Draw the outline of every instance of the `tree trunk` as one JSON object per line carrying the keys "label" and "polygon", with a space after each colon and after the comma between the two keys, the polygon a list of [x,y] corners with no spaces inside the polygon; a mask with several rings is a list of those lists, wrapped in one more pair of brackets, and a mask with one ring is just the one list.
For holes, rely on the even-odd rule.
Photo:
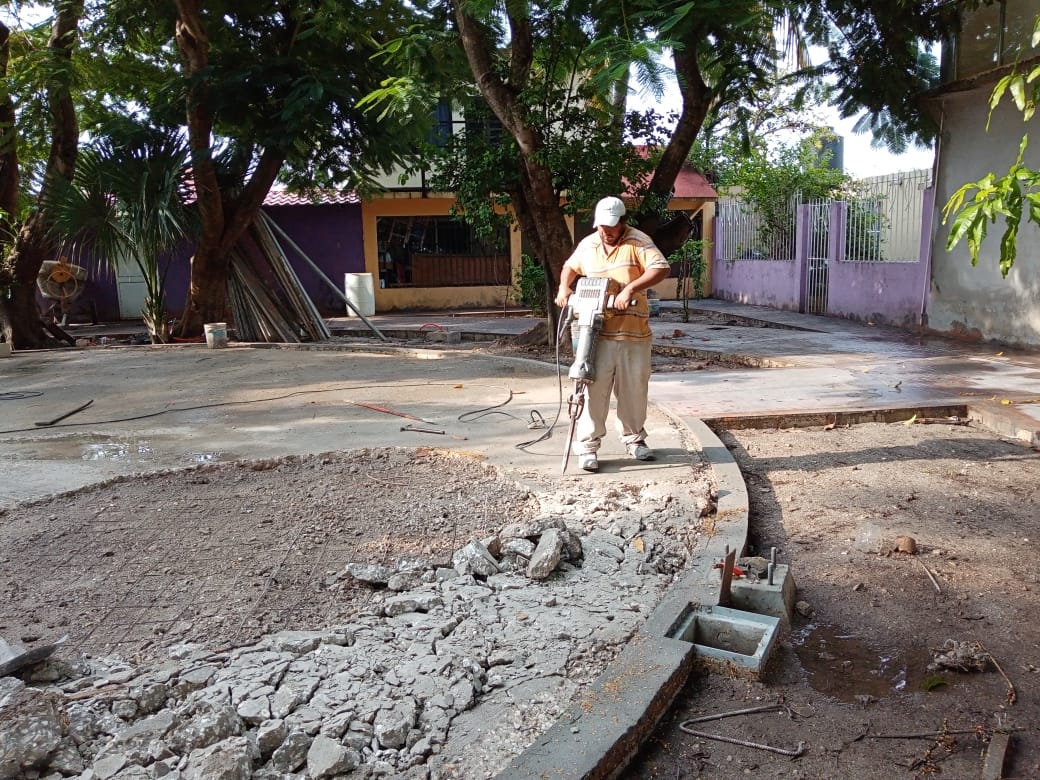
{"label": "tree trunk", "polygon": [[[13,221],[18,211],[18,195],[20,183],[20,175],[17,148],[18,136],[15,123],[17,118],[14,102],[9,91],[5,91],[0,102],[0,245],[9,246],[13,241]],[[10,29],[0,21],[0,78],[7,79],[10,53]]]}
{"label": "tree trunk", "polygon": [[196,337],[202,334],[204,323],[227,321],[227,286],[232,250],[257,215],[285,159],[284,151],[272,149],[265,150],[249,180],[235,199],[225,199],[220,189],[211,151],[214,112],[206,72],[209,66],[209,39],[202,21],[200,0],[176,0],[178,15],[175,38],[185,61],[185,80],[193,85],[187,100],[187,122],[194,180],[202,227],[199,243],[192,259],[189,289],[177,334],[182,337]]}
{"label": "tree trunk", "polygon": [[[8,246],[13,243],[12,218],[17,212],[17,199],[19,183],[17,148],[17,136],[14,123],[16,116],[14,104],[9,92],[5,92],[0,104],[0,212],[0,245]],[[13,342],[12,320],[14,313],[8,300],[8,293],[15,281],[14,269],[0,262],[0,339],[9,343]],[[0,21],[0,78],[7,78],[10,52],[10,30]]]}
{"label": "tree trunk", "polygon": [[534,227],[541,248],[543,264],[547,267],[547,281],[553,289],[558,285],[563,264],[573,249],[574,239],[568,227],[558,193],[553,186],[550,171],[544,166],[525,157],[521,183],[525,196],[521,205],[527,210],[526,221]]}
{"label": "tree trunk", "polygon": [[7,339],[15,350],[39,349],[56,346],[58,342],[51,337],[42,319],[36,296],[36,279],[44,261],[53,256],[53,246],[49,240],[39,241],[46,234],[39,211],[29,218],[17,237],[9,258],[10,268],[10,284],[7,300],[0,296],[0,320],[3,324]]}
{"label": "tree trunk", "polygon": [[[54,346],[60,342],[51,338],[36,301],[36,279],[43,262],[56,254],[56,248],[48,232],[47,202],[49,193],[59,179],[70,182],[74,174],[79,140],[79,131],[71,90],[72,75],[71,58],[84,3],[56,0],[56,15],[48,45],[53,72],[47,84],[47,92],[51,118],[51,146],[38,203],[35,210],[14,238],[6,269],[0,277],[0,288],[7,286],[7,296],[0,294],[0,325],[14,349],[30,349]],[[5,191],[12,186],[9,177],[17,177],[17,158],[12,151],[4,149],[3,163],[5,180],[0,190]]]}
{"label": "tree trunk", "polygon": [[211,155],[213,116],[209,86],[204,75],[209,65],[209,39],[201,17],[201,2],[197,0],[176,0],[178,17],[174,36],[185,62],[185,81],[191,85],[187,98],[186,113],[189,142],[192,158],[192,172],[202,228],[198,246],[191,261],[189,288],[178,330],[180,337],[194,337],[202,334],[203,323],[225,321],[226,283],[229,259],[227,254],[220,251],[225,224],[224,205]]}
{"label": "tree trunk", "polygon": [[466,11],[463,3],[456,3],[456,18],[462,44],[477,86],[488,105],[516,141],[522,161],[521,182],[524,198],[513,206],[518,212],[527,208],[528,214],[521,220],[521,225],[533,226],[542,261],[548,272],[547,282],[552,285],[558,284],[563,263],[571,251],[573,242],[550,170],[537,160],[544,150],[544,143],[536,128],[528,123],[526,113],[516,95],[527,82],[532,61],[527,53],[532,50],[530,26],[519,16],[510,16],[512,37],[510,83],[503,80],[495,71],[490,46],[478,21]]}
{"label": "tree trunk", "polygon": [[674,60],[683,102],[682,112],[651,181],[650,192],[660,195],[668,195],[673,191],[676,178],[686,160],[708,112],[712,97],[711,90],[704,81],[697,58],[697,47],[692,40],[689,46],[674,53]]}
{"label": "tree trunk", "polygon": [[672,135],[655,170],[648,188],[650,197],[645,201],[645,211],[641,210],[638,216],[640,229],[654,237],[660,225],[660,213],[657,207],[661,201],[667,202],[674,189],[677,177],[690,152],[709,110],[712,96],[711,90],[704,81],[697,59],[697,36],[690,34],[687,47],[674,52],[674,60],[683,102],[682,111]]}

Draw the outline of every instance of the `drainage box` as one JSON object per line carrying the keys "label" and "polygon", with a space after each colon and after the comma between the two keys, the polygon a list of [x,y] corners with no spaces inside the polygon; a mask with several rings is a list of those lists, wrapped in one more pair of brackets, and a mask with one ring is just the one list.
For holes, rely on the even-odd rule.
{"label": "drainage box", "polygon": [[750,579],[735,579],[731,582],[729,606],[739,610],[769,615],[779,618],[784,628],[789,628],[795,600],[795,584],[788,566],[784,564],[778,564],[775,568],[772,585],[766,578]]}
{"label": "drainage box", "polygon": [[690,609],[676,625],[670,636],[676,639],[692,643],[698,659],[710,666],[721,667],[723,671],[739,676],[759,678],[762,674],[775,645],[780,623],[778,617],[718,606],[691,605]]}

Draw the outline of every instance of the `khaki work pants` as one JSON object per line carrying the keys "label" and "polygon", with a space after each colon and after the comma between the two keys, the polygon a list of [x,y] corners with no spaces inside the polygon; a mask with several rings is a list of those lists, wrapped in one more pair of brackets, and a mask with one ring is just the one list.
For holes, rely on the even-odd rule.
{"label": "khaki work pants", "polygon": [[648,384],[651,371],[651,340],[631,341],[601,339],[596,344],[594,361],[595,381],[586,385],[585,405],[577,425],[572,451],[578,455],[597,452],[606,433],[606,420],[610,409],[612,392],[616,400],[617,428],[621,442],[627,446],[645,441],[646,435],[644,427],[647,415]]}

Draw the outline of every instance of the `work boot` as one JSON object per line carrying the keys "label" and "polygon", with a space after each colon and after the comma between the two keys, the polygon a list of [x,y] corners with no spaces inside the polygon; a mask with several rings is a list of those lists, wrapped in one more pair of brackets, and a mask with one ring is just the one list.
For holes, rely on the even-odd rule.
{"label": "work boot", "polygon": [[627,445],[627,453],[632,457],[640,461],[647,461],[654,460],[655,456],[653,450],[648,447],[644,442],[638,442]]}
{"label": "work boot", "polygon": [[598,460],[596,453],[587,453],[579,455],[578,464],[580,468],[586,471],[593,472],[597,471],[599,467]]}

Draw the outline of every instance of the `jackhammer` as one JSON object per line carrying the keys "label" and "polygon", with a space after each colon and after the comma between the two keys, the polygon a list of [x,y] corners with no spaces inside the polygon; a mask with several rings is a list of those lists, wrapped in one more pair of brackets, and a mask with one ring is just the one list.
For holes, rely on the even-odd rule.
{"label": "jackhammer", "polygon": [[608,278],[580,277],[561,317],[560,334],[564,333],[567,326],[571,326],[574,359],[567,376],[574,381],[574,388],[567,402],[568,413],[570,421],[562,463],[562,472],[566,473],[577,422],[584,409],[587,385],[595,381],[594,353],[597,337],[601,330],[606,310],[613,307],[613,300],[620,287],[618,283]]}

